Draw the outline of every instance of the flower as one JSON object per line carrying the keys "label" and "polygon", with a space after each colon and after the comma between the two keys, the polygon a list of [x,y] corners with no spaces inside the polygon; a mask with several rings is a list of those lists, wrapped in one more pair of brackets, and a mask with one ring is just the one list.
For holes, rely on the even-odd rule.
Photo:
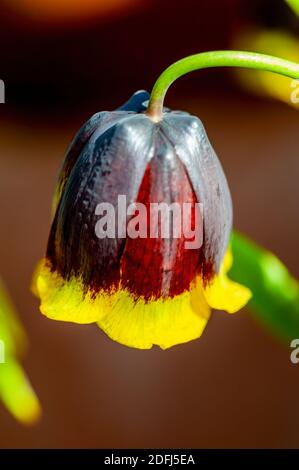
{"label": "flower", "polygon": [[[166,110],[160,122],[153,122],[145,112],[149,95],[142,91],[134,94],[128,102],[116,111],[97,113],[82,127],[69,148],[61,170],[54,201],[54,215],[46,255],[39,265],[34,277],[34,289],[41,301],[40,310],[49,318],[80,323],[96,323],[112,339],[128,346],[144,349],[157,345],[164,349],[200,337],[208,321],[212,308],[235,312],[245,305],[251,295],[249,289],[230,280],[227,276],[232,260],[228,245],[232,224],[232,207],[229,189],[222,168],[199,119],[186,113]],[[159,229],[156,237],[145,236],[131,237],[123,233],[110,237],[98,237],[97,231],[99,203],[110,204],[116,212],[116,225],[119,230],[121,214],[118,205],[119,195],[125,196],[127,206],[134,203],[148,209],[153,204],[189,204],[189,221],[195,232],[202,229],[202,245],[192,250],[185,244],[190,238],[183,232],[180,237],[162,237]],[[201,227],[195,227],[197,203],[202,205]],[[148,212],[138,218],[137,232],[148,219]],[[134,213],[126,211],[126,225],[132,223]],[[161,229],[162,219],[156,219],[156,228]]]}

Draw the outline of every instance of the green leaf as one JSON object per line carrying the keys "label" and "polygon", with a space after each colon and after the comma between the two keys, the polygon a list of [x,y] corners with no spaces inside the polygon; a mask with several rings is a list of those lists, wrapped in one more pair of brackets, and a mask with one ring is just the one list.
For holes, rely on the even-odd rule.
{"label": "green leaf", "polygon": [[299,0],[285,0],[286,2],[294,12],[298,17],[299,15]]}
{"label": "green leaf", "polygon": [[295,338],[299,338],[299,284],[297,280],[293,278],[281,261],[274,255],[268,251],[262,248],[244,236],[234,231],[231,242],[234,260],[232,268],[229,274],[232,279],[243,284],[252,290],[253,296],[248,305],[250,310],[256,318],[277,336],[289,342]]}
{"label": "green leaf", "polygon": [[17,356],[24,351],[27,341],[26,334],[19,320],[12,303],[0,279],[0,398],[10,413],[18,420],[24,424],[31,424],[38,420],[41,412],[39,401],[34,391],[31,386],[26,374],[18,360]]}
{"label": "green leaf", "polygon": [[14,357],[8,356],[4,364],[0,364],[0,398],[8,410],[17,420],[26,425],[33,424],[39,419],[41,412],[40,403],[20,363]]}
{"label": "green leaf", "polygon": [[5,343],[5,350],[6,354],[15,354],[24,352],[24,351],[27,346],[27,339],[26,334],[17,316],[15,309],[3,284],[0,278],[0,340]]}

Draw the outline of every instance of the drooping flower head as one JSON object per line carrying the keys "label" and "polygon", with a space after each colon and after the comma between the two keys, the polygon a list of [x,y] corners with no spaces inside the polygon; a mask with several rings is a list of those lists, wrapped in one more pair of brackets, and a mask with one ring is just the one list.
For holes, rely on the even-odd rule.
{"label": "drooping flower head", "polygon": [[[156,345],[165,348],[197,338],[202,334],[210,315],[211,308],[226,310],[231,313],[241,308],[250,299],[250,290],[230,281],[226,275],[232,261],[228,246],[232,225],[232,207],[229,189],[220,163],[210,143],[200,119],[185,113],[164,109],[163,119],[155,123],[145,112],[149,95],[145,92],[137,92],[125,105],[113,112],[100,112],[91,117],[76,136],[68,151],[60,173],[54,203],[54,215],[46,255],[38,268],[35,278],[35,289],[41,300],[40,311],[50,318],[81,323],[96,323],[113,339],[125,345],[145,349]],[[180,230],[176,234],[171,230],[163,234],[162,227],[166,217],[171,227],[183,229],[183,220],[189,222],[189,231]],[[188,211],[178,220],[174,208]]]}

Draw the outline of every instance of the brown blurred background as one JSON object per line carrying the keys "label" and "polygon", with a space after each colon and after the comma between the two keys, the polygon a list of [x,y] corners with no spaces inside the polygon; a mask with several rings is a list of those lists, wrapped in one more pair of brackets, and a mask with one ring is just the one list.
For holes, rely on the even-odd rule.
{"label": "brown blurred background", "polygon": [[[290,350],[254,321],[246,309],[233,316],[216,311],[202,339],[164,351],[156,349],[145,351],[129,349],[111,341],[95,326],[79,326],[47,320],[39,313],[38,303],[29,290],[31,275],[36,262],[44,253],[50,225],[50,206],[56,175],[69,141],[82,123],[94,112],[119,106],[138,88],[150,89],[162,69],[183,56],[200,51],[229,48],[233,37],[249,24],[272,28],[283,27],[299,35],[299,21],[281,0],[202,0],[139,0],[113,1],[113,9],[107,1],[83,2],[77,11],[40,8],[37,0],[1,2],[0,59],[0,77],[6,83],[6,104],[0,105],[0,202],[1,206],[0,269],[29,335],[30,350],[24,363],[43,405],[43,419],[34,428],[21,428],[0,405],[0,447],[69,447],[73,448],[180,447],[195,448],[210,447],[299,447],[299,409],[297,403],[299,387],[299,367],[289,361]],[[234,203],[235,226],[276,253],[287,265],[295,276],[299,277],[298,232],[299,169],[298,150],[298,112],[285,104],[259,98],[242,91],[229,70],[210,70],[196,73],[181,79],[168,93],[166,105],[198,115],[204,122],[209,136],[222,162],[230,184]]]}

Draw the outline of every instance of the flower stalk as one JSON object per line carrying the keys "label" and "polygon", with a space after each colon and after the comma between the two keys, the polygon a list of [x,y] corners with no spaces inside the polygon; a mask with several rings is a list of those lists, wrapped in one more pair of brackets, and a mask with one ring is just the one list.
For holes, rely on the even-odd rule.
{"label": "flower stalk", "polygon": [[221,67],[240,67],[271,72],[295,79],[299,79],[299,64],[280,58],[268,55],[253,52],[235,51],[213,51],[196,54],[186,57],[174,63],[164,70],[155,83],[151,94],[148,107],[146,113],[152,120],[157,122],[161,120],[163,113],[163,105],[166,93],[171,84],[180,77],[192,71],[208,68]]}

